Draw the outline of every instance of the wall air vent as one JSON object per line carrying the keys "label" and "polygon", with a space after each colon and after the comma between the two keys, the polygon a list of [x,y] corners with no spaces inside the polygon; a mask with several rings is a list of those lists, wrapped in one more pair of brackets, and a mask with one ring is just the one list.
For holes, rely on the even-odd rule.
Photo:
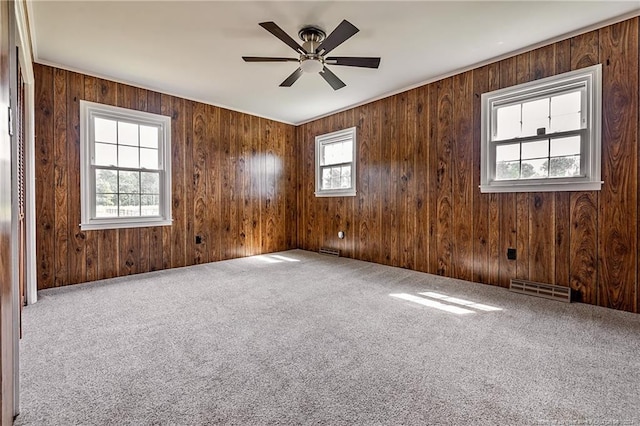
{"label": "wall air vent", "polygon": [[513,292],[535,296],[546,298],[569,303],[571,302],[571,288],[567,287],[541,283],[526,280],[516,279],[511,279],[509,290]]}
{"label": "wall air vent", "polygon": [[321,247],[319,250],[319,253],[333,256],[338,257],[340,256],[340,250],[336,249],[329,248],[325,247]]}

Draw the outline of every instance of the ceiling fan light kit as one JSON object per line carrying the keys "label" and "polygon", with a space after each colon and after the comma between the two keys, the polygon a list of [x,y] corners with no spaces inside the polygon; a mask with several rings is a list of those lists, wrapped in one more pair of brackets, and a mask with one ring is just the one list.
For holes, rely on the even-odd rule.
{"label": "ceiling fan light kit", "polygon": [[324,65],[334,65],[369,68],[378,68],[380,61],[380,57],[326,57],[327,54],[359,31],[354,25],[344,19],[332,33],[327,37],[324,31],[314,26],[305,26],[297,33],[303,42],[302,46],[292,38],[274,22],[264,22],[259,25],[281,40],[299,54],[299,58],[253,57],[243,56],[243,60],[247,62],[299,62],[299,68],[280,84],[281,87],[290,87],[304,73],[319,73],[335,91],[347,85]]}
{"label": "ceiling fan light kit", "polygon": [[309,73],[316,73],[320,72],[323,68],[323,63],[318,59],[314,59],[308,58],[310,59],[305,59],[301,60],[300,65],[300,67],[304,72]]}

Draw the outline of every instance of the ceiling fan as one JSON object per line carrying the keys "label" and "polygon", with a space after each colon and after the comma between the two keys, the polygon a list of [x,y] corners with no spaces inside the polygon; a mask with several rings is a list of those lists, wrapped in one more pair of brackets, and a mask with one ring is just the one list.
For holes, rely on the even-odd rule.
{"label": "ceiling fan", "polygon": [[299,68],[295,71],[280,84],[281,87],[290,87],[298,80],[303,73],[319,73],[335,91],[347,85],[325,66],[328,65],[336,65],[369,68],[378,68],[380,61],[380,57],[327,57],[326,55],[338,46],[357,33],[359,29],[345,19],[328,36],[319,28],[315,26],[305,26],[297,33],[303,42],[302,46],[292,38],[274,22],[265,22],[258,24],[289,46],[299,54],[299,58],[263,57],[242,56],[243,60],[247,62],[299,62]]}

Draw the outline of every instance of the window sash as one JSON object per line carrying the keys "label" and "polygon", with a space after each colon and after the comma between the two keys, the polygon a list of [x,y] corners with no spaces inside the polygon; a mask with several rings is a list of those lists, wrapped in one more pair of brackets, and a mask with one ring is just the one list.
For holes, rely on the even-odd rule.
{"label": "window sash", "polygon": [[[352,162],[346,162],[344,163],[339,163],[323,166],[320,167],[320,182],[321,190],[347,190],[352,188],[353,184],[353,180],[352,176],[353,168]],[[348,166],[350,167],[349,183],[350,181],[349,187],[339,187],[335,188],[331,187],[326,187],[324,184],[323,172],[326,170],[330,170],[337,167],[343,168],[341,167]],[[342,175],[338,178],[342,179]]]}
{"label": "window sash", "polygon": [[[502,183],[515,182],[542,182],[550,180],[558,181],[567,180],[573,180],[586,177],[586,169],[590,159],[587,140],[588,136],[587,129],[582,129],[574,131],[570,131],[524,138],[515,138],[503,141],[495,142],[490,143],[490,180]],[[550,176],[534,178],[528,178],[520,177],[516,179],[498,179],[496,175],[498,163],[497,158],[497,148],[501,146],[520,144],[520,157],[511,161],[523,162],[528,160],[547,159],[550,167],[551,159],[557,158],[567,157],[571,155],[557,156],[551,156],[551,149],[550,145],[552,140],[567,138],[573,136],[580,137],[580,150],[578,154],[580,157],[580,170],[579,175],[558,177]],[[522,143],[545,141],[549,143],[546,156],[527,159],[522,159]]]}
{"label": "window sash", "polygon": [[[320,146],[320,152],[322,153],[326,152],[323,150],[328,146],[340,144],[347,142],[349,142],[353,144],[353,140],[350,138],[341,138],[343,139],[336,140],[329,142],[322,142]],[[326,162],[324,154],[320,156],[320,166],[324,166],[342,164],[353,163],[353,145],[351,148],[351,154],[352,160],[347,162],[337,162],[333,163],[329,162]]]}
{"label": "window sash", "polygon": [[[162,218],[162,202],[161,198],[164,191],[164,172],[161,170],[137,169],[133,168],[126,168],[111,166],[91,166],[92,173],[89,175],[91,188],[93,188],[92,195],[91,215],[91,220],[116,219],[124,217],[133,218]],[[142,191],[142,180],[139,178],[138,187],[138,192],[131,193],[127,192],[123,192],[119,190],[120,187],[119,174],[117,174],[116,191],[107,193],[97,192],[96,174],[96,170],[105,170],[117,172],[122,171],[157,174],[159,183],[158,193],[146,193]],[[158,215],[143,215],[141,209],[139,215],[133,216],[122,216],[119,214],[120,206],[120,195],[125,195],[132,194],[140,196],[159,196],[158,211]],[[117,195],[118,199],[118,205],[116,206],[118,210],[118,215],[110,217],[102,216],[97,216],[97,200],[98,194],[110,194]],[[142,202],[140,199],[140,206],[142,206]]]}
{"label": "window sash", "polygon": [[[116,139],[116,143],[104,142],[97,142],[95,139],[95,119],[98,118],[106,120],[131,124],[138,126],[138,138],[140,135],[140,126],[154,127],[158,129],[158,168],[149,170],[164,170],[164,148],[165,146],[163,126],[153,121],[141,119],[137,121],[128,118],[124,118],[123,115],[92,111],[89,119],[90,161],[91,165],[96,166],[96,143],[117,146],[131,146],[121,144]],[[138,140],[138,145],[134,147],[138,149],[138,155],[140,161],[140,149],[151,149],[140,146],[139,139]],[[110,166],[118,167],[116,164]]]}
{"label": "window sash", "polygon": [[[499,109],[511,106],[518,105],[522,106],[523,104],[543,99],[550,99],[553,97],[578,92],[580,93],[580,129],[574,129],[578,130],[586,129],[588,125],[588,110],[587,87],[586,82],[582,81],[577,83],[560,87],[553,87],[546,90],[537,91],[535,96],[519,94],[521,95],[506,96],[502,99],[492,101],[491,105],[490,142],[507,141],[512,139],[497,139],[498,125],[497,114]],[[523,136],[519,139],[536,137],[540,135],[532,135],[530,136]],[[546,133],[546,135],[556,134],[561,132],[554,132],[552,133]],[[522,111],[520,125],[522,126]]]}

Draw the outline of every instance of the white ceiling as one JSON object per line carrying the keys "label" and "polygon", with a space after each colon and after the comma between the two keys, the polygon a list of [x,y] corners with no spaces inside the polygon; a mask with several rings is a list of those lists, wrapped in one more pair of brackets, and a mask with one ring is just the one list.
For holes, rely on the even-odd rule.
{"label": "white ceiling", "polygon": [[[35,61],[77,71],[281,121],[296,124],[400,91],[498,57],[616,18],[640,14],[640,0],[629,1],[463,2],[408,1],[226,1],[141,1],[32,1],[28,3]],[[278,85],[298,67],[296,63],[245,63],[240,56],[274,56],[297,57],[294,51],[257,24],[273,20],[295,40],[301,26],[314,24],[329,33],[345,18],[361,30],[330,54],[337,56],[380,56],[382,60],[379,70],[334,66],[330,69],[348,85],[335,92],[318,74],[305,74],[289,89]]]}

